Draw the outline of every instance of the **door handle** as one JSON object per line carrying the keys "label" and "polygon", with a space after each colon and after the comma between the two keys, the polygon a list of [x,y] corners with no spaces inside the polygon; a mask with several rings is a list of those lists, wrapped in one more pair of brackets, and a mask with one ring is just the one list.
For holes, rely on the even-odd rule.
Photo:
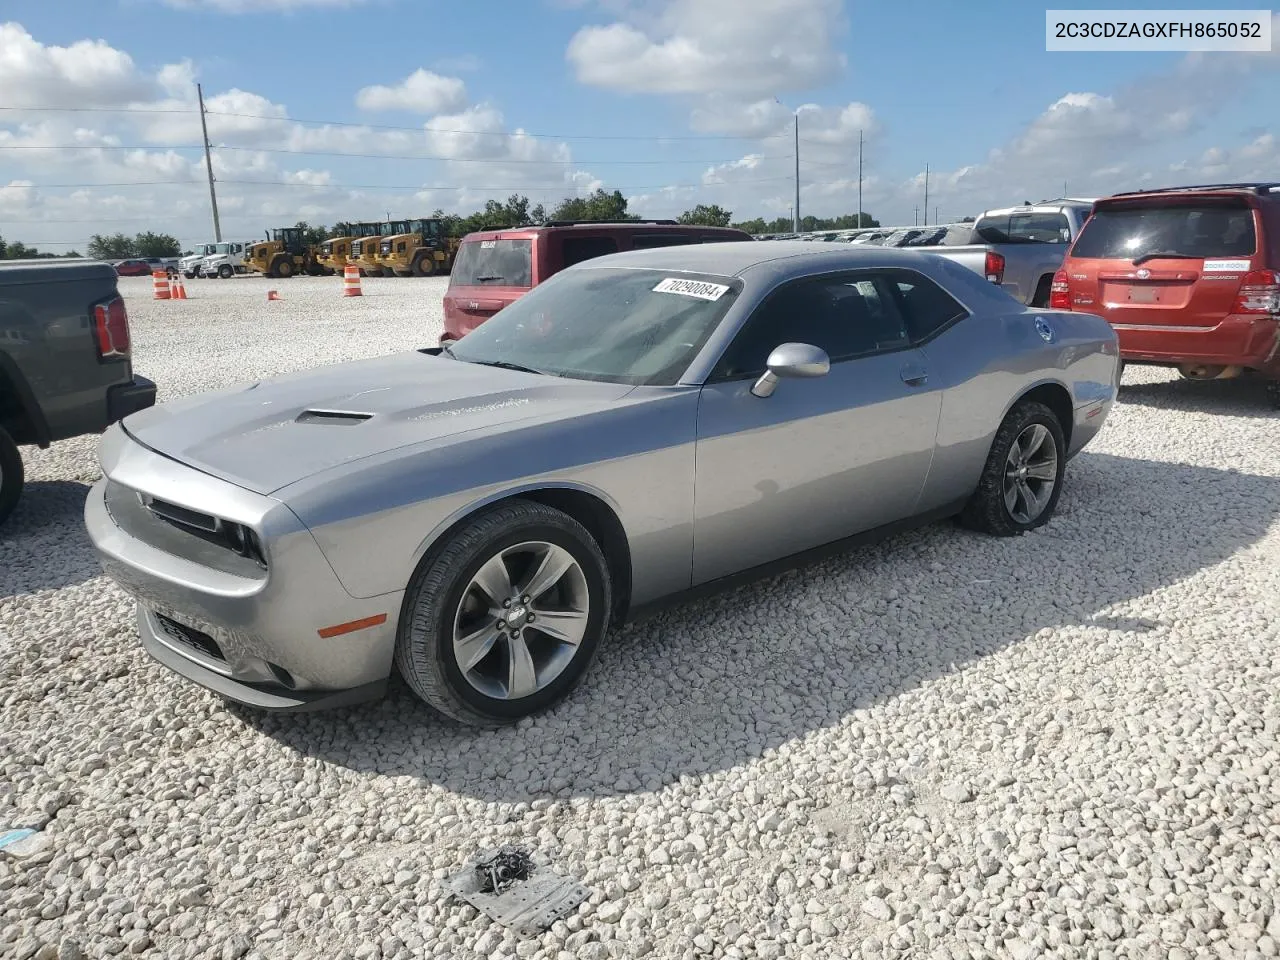
{"label": "door handle", "polygon": [[906,365],[901,368],[900,373],[901,378],[904,383],[909,386],[921,386],[926,383],[928,378],[926,370],[922,367],[914,365]]}

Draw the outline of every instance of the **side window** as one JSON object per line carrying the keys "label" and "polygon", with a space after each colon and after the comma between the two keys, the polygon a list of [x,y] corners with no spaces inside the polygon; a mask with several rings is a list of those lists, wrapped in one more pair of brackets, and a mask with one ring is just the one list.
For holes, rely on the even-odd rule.
{"label": "side window", "polygon": [[957,319],[967,314],[965,308],[934,282],[920,274],[901,270],[894,279],[899,302],[906,319],[907,329],[913,342],[923,341]]}
{"label": "side window", "polygon": [[697,241],[694,236],[686,234],[653,234],[649,235],[635,235],[632,240],[632,249],[641,249],[682,245],[687,245]]}
{"label": "side window", "polygon": [[1070,239],[1070,229],[1066,216],[1060,213],[1029,213],[1025,214],[1013,214],[1010,219],[1009,237],[1012,242],[1027,242],[1050,243],[1064,242]]}
{"label": "side window", "polygon": [[801,342],[823,348],[833,362],[907,346],[909,335],[891,286],[882,276],[864,274],[796,281],[779,288],[754,311],[713,372],[712,379],[735,379],[764,373],[769,354],[783,342]]}
{"label": "side window", "polygon": [[583,237],[565,236],[562,242],[563,267],[568,267],[576,263],[602,256],[618,252],[618,246],[616,240],[610,237]]}

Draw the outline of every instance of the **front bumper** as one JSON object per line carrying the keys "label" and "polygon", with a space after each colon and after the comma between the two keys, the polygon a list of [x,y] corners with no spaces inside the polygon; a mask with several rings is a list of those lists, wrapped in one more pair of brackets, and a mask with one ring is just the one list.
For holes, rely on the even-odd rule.
{"label": "front bumper", "polygon": [[[378,697],[390,676],[402,591],[364,600],[349,596],[309,532],[284,504],[187,467],[135,443],[118,424],[108,429],[99,448],[105,476],[92,487],[85,505],[85,526],[107,574],[138,602],[138,627],[144,647],[158,660],[194,682],[247,706],[269,710],[318,710]],[[167,503],[249,527],[257,533],[268,561],[266,570],[210,540],[162,518],[140,501],[138,492],[164,498]],[[382,616],[381,622],[326,639],[320,636],[321,629]]]}
{"label": "front bumper", "polygon": [[134,376],[131,381],[109,387],[107,394],[108,424],[112,424],[135,412],[155,406],[157,388],[155,383],[149,379],[141,376]]}

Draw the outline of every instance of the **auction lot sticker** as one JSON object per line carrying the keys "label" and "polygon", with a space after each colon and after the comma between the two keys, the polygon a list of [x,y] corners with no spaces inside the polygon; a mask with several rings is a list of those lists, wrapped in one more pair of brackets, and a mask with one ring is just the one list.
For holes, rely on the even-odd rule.
{"label": "auction lot sticker", "polygon": [[1203,266],[1203,272],[1236,272],[1247,271],[1250,267],[1252,263],[1248,260],[1229,260],[1225,259],[1221,260],[1213,260],[1205,259]]}
{"label": "auction lot sticker", "polygon": [[675,293],[715,302],[729,290],[729,286],[708,282],[674,278],[666,278],[653,288],[653,292]]}

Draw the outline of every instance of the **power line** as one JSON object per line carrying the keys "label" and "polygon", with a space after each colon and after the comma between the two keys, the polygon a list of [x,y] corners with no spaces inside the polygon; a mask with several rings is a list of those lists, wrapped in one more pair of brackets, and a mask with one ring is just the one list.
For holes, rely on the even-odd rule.
{"label": "power line", "polygon": [[[547,191],[564,189],[573,186],[567,183],[511,185],[506,186],[461,184],[450,185],[310,183],[263,180],[244,180],[219,178],[217,182],[223,184],[296,188],[361,190],[384,189],[392,190],[439,191],[469,190],[482,191]],[[188,186],[198,184],[198,179],[185,180],[150,180],[106,183],[0,184],[0,190],[13,189],[86,189],[104,187],[163,186]],[[668,183],[644,185],[619,185],[614,189],[641,190],[668,188],[702,188],[790,180],[788,175],[727,181]]]}
{"label": "power line", "polygon": [[[395,160],[433,161],[456,163],[523,164],[570,164],[580,166],[698,164],[723,164],[735,162],[742,158],[719,158],[705,159],[693,158],[609,160],[591,159],[577,159],[473,158],[410,154],[364,153],[276,148],[216,144],[212,149],[245,152],[303,156]],[[94,150],[114,151],[123,150],[202,150],[202,145],[165,145],[161,144],[143,145],[88,145],[84,144],[64,145],[0,145],[0,150],[55,150],[59,151]],[[790,159],[790,156],[764,156],[756,159],[763,160]]]}
{"label": "power line", "polygon": [[[427,128],[425,124],[416,126],[371,123],[355,121],[308,119],[246,113],[206,110],[206,115],[318,126],[350,127],[377,130],[444,133],[536,139],[597,141],[649,141],[654,142],[770,140],[788,139],[785,135],[754,136],[748,135],[605,135],[488,131],[460,128]],[[0,106],[0,111],[17,112],[81,112],[149,115],[197,115],[198,109],[123,107],[33,107]]]}

